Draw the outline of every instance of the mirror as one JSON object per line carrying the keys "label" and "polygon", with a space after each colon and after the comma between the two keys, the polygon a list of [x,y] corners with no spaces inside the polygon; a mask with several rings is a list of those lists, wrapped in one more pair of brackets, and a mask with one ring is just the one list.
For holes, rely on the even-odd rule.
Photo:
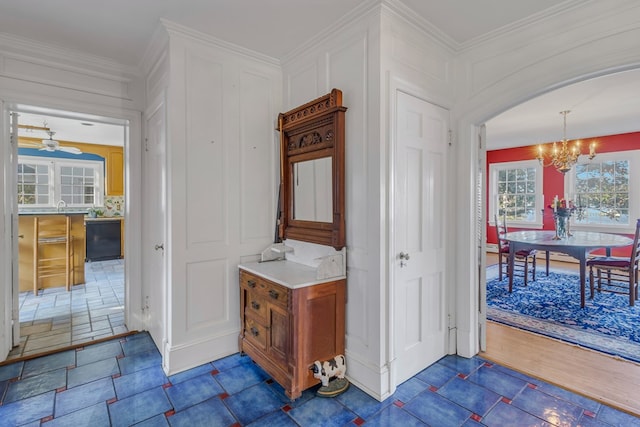
{"label": "mirror", "polygon": [[345,246],[344,183],[345,175],[344,140],[345,122],[344,118],[346,107],[342,107],[342,92],[334,88],[330,93],[288,112],[279,114],[278,129],[280,133],[281,166],[280,209],[278,228],[278,234],[281,239],[294,239],[333,247],[338,250]]}
{"label": "mirror", "polygon": [[294,163],[293,176],[293,219],[297,220],[314,221],[328,223],[332,223],[332,161],[331,157],[323,158]]}

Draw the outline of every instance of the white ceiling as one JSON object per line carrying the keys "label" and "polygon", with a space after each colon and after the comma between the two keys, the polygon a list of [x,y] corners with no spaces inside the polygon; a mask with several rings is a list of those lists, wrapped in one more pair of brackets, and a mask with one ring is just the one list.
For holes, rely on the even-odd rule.
{"label": "white ceiling", "polygon": [[514,107],[486,122],[487,148],[492,149],[531,145],[559,140],[563,138],[563,119],[560,112],[568,109],[566,135],[567,139],[586,139],[601,136],[640,131],[640,70],[633,70],[591,79],[555,90]]}
{"label": "white ceiling", "polygon": [[[278,59],[282,58],[303,43],[332,25],[355,9],[378,4],[381,0],[118,0],[98,1],[76,0],[20,0],[0,2],[0,31],[25,37],[115,60],[122,64],[137,66],[161,18]],[[558,5],[558,0],[401,0],[420,17],[429,22],[457,43],[464,43],[494,30],[514,23]],[[559,3],[575,3],[575,0],[565,1]],[[399,4],[400,0],[387,0]]]}
{"label": "white ceiling", "polygon": [[[0,31],[56,46],[110,59],[131,68],[138,67],[154,31],[162,19],[282,60],[303,43],[353,13],[361,13],[381,0],[110,0],[101,2],[82,0],[21,0],[0,2]],[[568,117],[568,133],[602,135],[606,132],[620,133],[638,129],[638,125],[630,124],[626,113],[637,118],[640,111],[639,102],[629,95],[637,93],[640,80],[635,73],[626,73],[620,78],[602,78],[577,88],[552,93],[520,106],[487,123],[488,146],[492,148],[520,145],[561,138],[562,123],[558,111],[569,109],[573,111]],[[383,0],[388,3],[405,6],[413,10],[415,19],[435,32],[453,48],[473,45],[475,41],[507,29],[534,22],[555,11],[568,7],[580,7],[582,0]],[[77,140],[80,136],[64,134],[63,126],[50,119],[49,123],[59,139]],[[544,137],[536,132],[544,129]]]}

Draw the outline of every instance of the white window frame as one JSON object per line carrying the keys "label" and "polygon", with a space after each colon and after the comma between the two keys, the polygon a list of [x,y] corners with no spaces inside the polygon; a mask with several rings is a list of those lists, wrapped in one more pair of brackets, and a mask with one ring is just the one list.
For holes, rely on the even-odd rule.
{"label": "white window frame", "polygon": [[[571,223],[571,228],[575,230],[633,234],[635,231],[636,218],[640,218],[640,186],[638,183],[640,179],[640,150],[629,150],[627,151],[621,151],[605,153],[598,153],[596,157],[590,161],[586,160],[578,163],[599,163],[607,161],[625,160],[629,161],[629,224],[582,224],[578,222],[572,216]],[[565,183],[566,193],[569,198],[573,200],[575,192],[575,167],[565,175]]]}
{"label": "white window frame", "polygon": [[52,200],[51,201],[52,193],[51,186],[53,185],[52,180],[53,179],[52,166],[50,159],[46,158],[39,157],[25,156],[19,156],[19,163],[23,163],[31,165],[42,166],[47,166],[48,183],[47,181],[48,189],[49,203],[45,204],[40,204],[36,203],[32,204],[19,204],[20,207],[39,208],[46,208],[51,206]]}
{"label": "white window frame", "polygon": [[504,170],[531,168],[536,168],[535,199],[535,210],[534,221],[519,221],[509,220],[507,225],[525,228],[542,229],[543,225],[541,211],[544,207],[543,184],[543,169],[538,160],[527,160],[507,162],[493,163],[489,164],[489,192],[488,201],[489,225],[495,226],[495,222],[494,218],[498,211],[497,207],[499,198],[498,189],[498,173]]}
{"label": "white window frame", "polygon": [[77,204],[69,203],[64,206],[67,208],[74,208],[83,209],[95,206],[102,206],[104,203],[104,162],[96,160],[60,158],[52,157],[43,157],[24,155],[19,155],[18,163],[23,163],[45,165],[49,166],[49,203],[45,205],[43,204],[20,204],[19,207],[24,210],[46,208],[57,208],[57,204],[61,199],[61,190],[60,171],[61,167],[73,167],[92,168],[94,172],[94,203],[83,203]]}

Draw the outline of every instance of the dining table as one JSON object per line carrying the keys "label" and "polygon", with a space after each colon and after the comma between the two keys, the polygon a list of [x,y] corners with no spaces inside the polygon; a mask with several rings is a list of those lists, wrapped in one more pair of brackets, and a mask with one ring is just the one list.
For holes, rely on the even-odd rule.
{"label": "dining table", "polygon": [[[567,254],[579,261],[581,309],[585,304],[586,261],[589,254],[594,250],[604,248],[607,256],[610,256],[611,248],[629,246],[634,242],[627,236],[609,233],[585,231],[573,231],[569,237],[558,238],[555,231],[543,230],[520,230],[506,233],[503,238],[509,243],[508,271],[513,271],[515,255],[518,251],[534,249],[547,251],[547,275],[548,273],[549,252],[555,252]],[[512,292],[513,284],[513,274],[509,274],[509,292]],[[593,288],[589,297],[593,299]]]}

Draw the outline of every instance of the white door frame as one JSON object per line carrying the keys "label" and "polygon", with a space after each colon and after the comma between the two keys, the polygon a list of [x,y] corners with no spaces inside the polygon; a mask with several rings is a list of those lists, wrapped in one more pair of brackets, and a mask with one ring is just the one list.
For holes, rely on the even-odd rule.
{"label": "white door frame", "polygon": [[[396,163],[395,152],[397,129],[396,119],[397,115],[397,94],[401,92],[437,105],[437,103],[428,101],[428,97],[422,95],[421,90],[393,76],[390,80],[389,99],[389,130],[388,163],[389,172],[387,178],[389,189],[387,194],[388,200],[388,244],[387,263],[388,267],[387,274],[389,285],[387,307],[389,325],[387,346],[388,350],[387,360],[390,366],[389,375],[389,389],[391,394],[395,392],[398,380],[397,369],[397,352],[396,345],[397,337],[395,332],[398,326],[396,323],[395,296],[396,287],[394,282],[395,272],[398,263],[397,256],[401,248],[395,248],[395,235],[393,225],[396,219],[394,216],[395,208],[393,196],[396,190],[394,186],[394,180]],[[451,287],[448,283],[451,276],[445,279],[444,296],[445,306],[442,310],[446,311],[450,309],[452,295],[448,292]],[[444,346],[445,350],[451,347],[452,343],[446,342]],[[450,336],[447,332],[445,340],[450,341]],[[446,248],[445,253],[450,249]]]}
{"label": "white door frame", "polygon": [[[145,324],[142,315],[141,279],[142,275],[141,251],[141,197],[142,193],[141,180],[141,163],[142,118],[141,113],[121,108],[97,108],[93,105],[75,101],[57,104],[46,97],[38,97],[38,99],[28,99],[0,100],[3,116],[0,122],[0,166],[5,177],[13,166],[9,151],[8,111],[24,111],[26,106],[38,106],[56,111],[73,112],[82,111],[84,115],[103,117],[122,122],[125,128],[124,156],[125,194],[125,323],[129,330],[144,330]],[[0,194],[3,204],[3,212],[5,237],[10,237],[11,232],[14,238],[3,238],[3,246],[0,252],[0,263],[5,274],[0,282],[0,295],[10,298],[11,302],[6,301],[0,309],[2,331],[0,335],[0,360],[4,360],[12,347],[11,325],[6,323],[11,314],[8,309],[19,296],[13,295],[11,273],[12,259],[16,258],[13,248],[17,248],[17,232],[12,233],[11,219],[12,207],[11,199],[15,191],[9,182],[5,182]]]}
{"label": "white door frame", "polygon": [[476,128],[478,140],[478,155],[476,179],[476,233],[478,256],[477,262],[478,272],[478,292],[479,298],[478,311],[479,333],[479,347],[480,351],[486,351],[486,313],[487,309],[486,302],[486,223],[487,190],[486,145],[486,127],[484,124]]}
{"label": "white door frame", "polygon": [[[166,173],[167,169],[166,164],[167,137],[166,132],[166,94],[163,90],[160,95],[145,112],[145,153],[143,164],[145,190],[143,199],[145,216],[153,216],[152,220],[145,222],[142,232],[142,257],[150,272],[143,279],[141,289],[146,327],[163,357],[163,366],[168,372],[168,354],[166,347],[168,340],[169,322],[167,305],[170,291],[167,287],[167,261],[170,252],[170,248],[167,241],[167,233]],[[154,172],[159,172],[161,176],[156,176]]]}

